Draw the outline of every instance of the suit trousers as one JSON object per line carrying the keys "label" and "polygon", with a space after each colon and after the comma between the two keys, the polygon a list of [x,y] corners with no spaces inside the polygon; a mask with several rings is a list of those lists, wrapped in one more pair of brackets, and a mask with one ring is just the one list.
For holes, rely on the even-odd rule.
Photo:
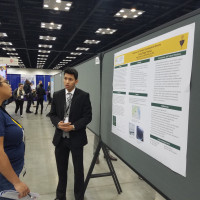
{"label": "suit trousers", "polygon": [[31,99],[27,99],[27,103],[26,112],[30,111],[31,103]]}
{"label": "suit trousers", "polygon": [[43,112],[43,105],[44,99],[39,99],[37,100],[36,113],[38,112],[39,104],[41,105],[41,115]]}
{"label": "suit trousers", "polygon": [[71,151],[73,164],[74,168],[74,192],[75,200],[83,200],[82,193],[84,186],[84,177],[83,156],[83,147],[73,148],[71,146],[71,142],[70,138],[62,138],[59,144],[56,146],[55,151],[56,162],[57,166],[58,178],[58,183],[56,193],[56,197],[60,200],[66,200],[67,180],[68,163],[70,150]]}

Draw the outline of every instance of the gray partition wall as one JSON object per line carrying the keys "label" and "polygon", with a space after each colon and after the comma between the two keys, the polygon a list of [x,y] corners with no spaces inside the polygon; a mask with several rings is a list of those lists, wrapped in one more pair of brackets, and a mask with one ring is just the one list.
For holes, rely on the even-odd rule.
{"label": "gray partition wall", "polygon": [[75,69],[78,71],[79,75],[79,82],[77,85],[77,87],[89,93],[92,106],[92,120],[88,127],[92,132],[98,135],[99,135],[100,117],[100,64],[95,64],[95,58],[90,59],[90,60],[80,64],[80,65],[75,66]]}
{"label": "gray partition wall", "polygon": [[62,73],[61,73],[54,75],[54,92],[58,91],[64,88],[63,86],[63,82]]}
{"label": "gray partition wall", "polygon": [[[200,12],[199,10],[195,12],[164,25],[130,41],[115,49],[109,51],[104,54],[102,74],[102,84],[101,129],[101,133],[102,141],[127,163],[130,167],[141,175],[159,191],[171,200],[196,200],[200,199],[200,144],[199,146],[200,138],[200,79]],[[187,162],[187,176],[184,177],[172,171],[159,162],[120,138],[111,132],[112,118],[112,86],[113,76],[114,54],[119,51],[135,45],[183,26],[195,22],[195,30],[194,47],[193,60],[191,84],[190,106],[189,117],[188,141]]]}

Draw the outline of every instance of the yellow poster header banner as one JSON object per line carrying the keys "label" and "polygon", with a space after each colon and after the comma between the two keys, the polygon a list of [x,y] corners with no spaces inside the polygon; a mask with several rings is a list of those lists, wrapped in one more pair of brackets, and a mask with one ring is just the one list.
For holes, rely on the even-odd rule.
{"label": "yellow poster header banner", "polygon": [[116,66],[133,62],[145,59],[162,55],[179,51],[186,50],[187,48],[188,41],[188,37],[189,33],[185,33],[180,35],[179,35],[150,45],[133,51],[119,56],[115,57],[115,66]]}

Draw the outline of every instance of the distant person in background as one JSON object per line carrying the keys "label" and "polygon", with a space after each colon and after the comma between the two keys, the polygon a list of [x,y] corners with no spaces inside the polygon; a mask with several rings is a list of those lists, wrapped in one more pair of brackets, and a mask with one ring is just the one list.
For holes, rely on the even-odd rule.
{"label": "distant person in background", "polygon": [[24,86],[24,90],[26,95],[27,101],[26,113],[32,113],[30,110],[32,98],[31,90],[31,86],[29,85],[31,85],[30,81],[26,79]]}
{"label": "distant person in background", "polygon": [[[17,122],[6,112],[4,108],[2,108],[2,103],[7,100],[12,96],[12,91],[10,86],[6,80],[0,75],[0,191],[9,190],[15,190],[19,192],[19,199],[28,195],[30,191],[26,184],[25,184],[19,179],[19,175],[23,169],[24,161],[24,151],[25,151],[23,139],[23,129],[21,125]],[[0,198],[1,200],[5,198]]]}
{"label": "distant person in background", "polygon": [[42,81],[40,79],[39,82],[37,86],[36,85],[36,90],[39,89],[40,84],[42,84]]}
{"label": "distant person in background", "polygon": [[15,100],[16,106],[15,113],[17,114],[19,107],[20,109],[20,115],[22,119],[23,117],[23,108],[24,100],[25,92],[23,88],[23,84],[21,83],[19,83],[18,86],[18,88],[14,90],[13,95]]}
{"label": "distant person in background", "polygon": [[49,81],[48,83],[47,92],[47,96],[48,104],[51,104],[51,99],[52,101],[51,96],[51,85]]}
{"label": "distant person in background", "polygon": [[[31,88],[31,102],[33,106],[34,104],[34,97],[36,97],[36,92],[34,84],[31,82],[31,86],[30,84]],[[35,105],[34,107],[36,107]]]}
{"label": "distant person in background", "polygon": [[37,90],[36,92],[37,94],[37,103],[36,110],[35,114],[38,114],[38,109],[40,103],[41,105],[41,115],[43,112],[43,107],[44,95],[46,95],[46,93],[44,89],[43,88],[43,84],[40,84],[40,86]]}

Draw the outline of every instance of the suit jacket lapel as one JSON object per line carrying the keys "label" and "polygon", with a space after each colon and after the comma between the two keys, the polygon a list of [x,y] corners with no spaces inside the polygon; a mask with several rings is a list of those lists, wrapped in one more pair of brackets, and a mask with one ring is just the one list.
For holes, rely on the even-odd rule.
{"label": "suit jacket lapel", "polygon": [[66,109],[66,97],[65,90],[64,88],[61,94],[60,104],[61,108],[61,115],[64,119],[64,113]]}
{"label": "suit jacket lapel", "polygon": [[79,89],[77,88],[76,88],[73,96],[71,105],[70,112],[73,111],[75,104],[76,101],[78,97],[79,93]]}

